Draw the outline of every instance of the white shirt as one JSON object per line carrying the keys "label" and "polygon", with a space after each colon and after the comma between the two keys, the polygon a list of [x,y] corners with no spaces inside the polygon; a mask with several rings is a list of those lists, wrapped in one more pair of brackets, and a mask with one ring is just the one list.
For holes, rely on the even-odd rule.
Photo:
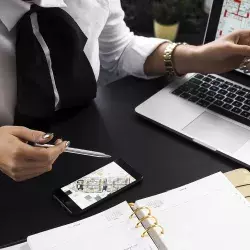
{"label": "white shirt", "polygon": [[[120,0],[41,0],[42,3],[54,2],[51,7],[62,7],[58,2],[63,2],[66,7],[62,8],[71,15],[88,38],[84,51],[93,69],[97,81],[98,80],[100,71],[100,64],[106,72],[109,72],[109,79],[121,78],[129,74],[142,78],[147,78],[144,72],[144,65],[146,58],[165,40],[154,38],[147,38],[134,35],[125,24],[124,20],[124,13],[121,7]],[[16,102],[16,80],[15,57],[15,26],[18,21],[30,8],[30,4],[26,3],[21,0],[0,0],[0,125],[13,124],[14,110]]]}

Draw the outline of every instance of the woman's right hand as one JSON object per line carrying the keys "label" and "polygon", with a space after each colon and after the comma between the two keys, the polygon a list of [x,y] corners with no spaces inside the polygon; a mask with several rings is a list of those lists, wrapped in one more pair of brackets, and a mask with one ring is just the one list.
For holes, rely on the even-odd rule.
{"label": "woman's right hand", "polygon": [[52,165],[61,153],[63,153],[68,144],[69,143],[58,140],[55,146],[51,148],[42,148],[31,146],[26,142],[42,143],[41,144],[49,142],[53,138],[53,134],[46,134],[43,132],[32,130],[24,127],[8,126],[0,127],[0,170],[11,178],[16,181],[23,181],[35,177],[52,170]]}

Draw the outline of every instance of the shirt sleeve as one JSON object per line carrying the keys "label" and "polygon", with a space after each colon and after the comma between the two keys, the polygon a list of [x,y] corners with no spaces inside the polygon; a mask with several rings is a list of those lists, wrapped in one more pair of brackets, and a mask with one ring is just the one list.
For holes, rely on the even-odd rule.
{"label": "shirt sleeve", "polygon": [[155,38],[150,38],[139,36],[134,35],[126,25],[124,21],[124,12],[122,9],[120,0],[109,0],[109,16],[105,26],[99,38],[101,67],[107,72],[107,71],[113,75],[113,80],[123,77],[127,75],[132,75],[137,77],[146,79],[151,77],[146,76],[144,70],[144,64],[148,56],[161,44],[167,40]]}

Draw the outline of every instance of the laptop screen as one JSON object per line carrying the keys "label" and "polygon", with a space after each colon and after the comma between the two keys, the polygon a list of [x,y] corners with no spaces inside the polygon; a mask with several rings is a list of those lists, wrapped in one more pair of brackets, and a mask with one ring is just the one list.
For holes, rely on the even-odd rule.
{"label": "laptop screen", "polygon": [[248,0],[224,0],[219,23],[217,31],[216,38],[218,38],[221,36],[227,35],[236,30],[243,29],[250,29],[250,1]]}
{"label": "laptop screen", "polygon": [[224,0],[221,12],[218,26],[216,34],[216,39],[222,36],[227,35],[236,30],[245,29],[250,29],[250,0]]}

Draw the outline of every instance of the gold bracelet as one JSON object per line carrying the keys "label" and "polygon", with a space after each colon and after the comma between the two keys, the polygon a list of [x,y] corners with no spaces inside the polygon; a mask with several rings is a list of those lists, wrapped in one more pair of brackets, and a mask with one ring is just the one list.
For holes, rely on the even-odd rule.
{"label": "gold bracelet", "polygon": [[171,81],[174,77],[179,76],[175,69],[175,67],[173,61],[173,57],[172,57],[174,52],[177,47],[177,46],[182,45],[186,45],[186,43],[168,43],[164,51],[164,56],[163,54],[165,67],[166,72],[166,76],[169,81]]}

